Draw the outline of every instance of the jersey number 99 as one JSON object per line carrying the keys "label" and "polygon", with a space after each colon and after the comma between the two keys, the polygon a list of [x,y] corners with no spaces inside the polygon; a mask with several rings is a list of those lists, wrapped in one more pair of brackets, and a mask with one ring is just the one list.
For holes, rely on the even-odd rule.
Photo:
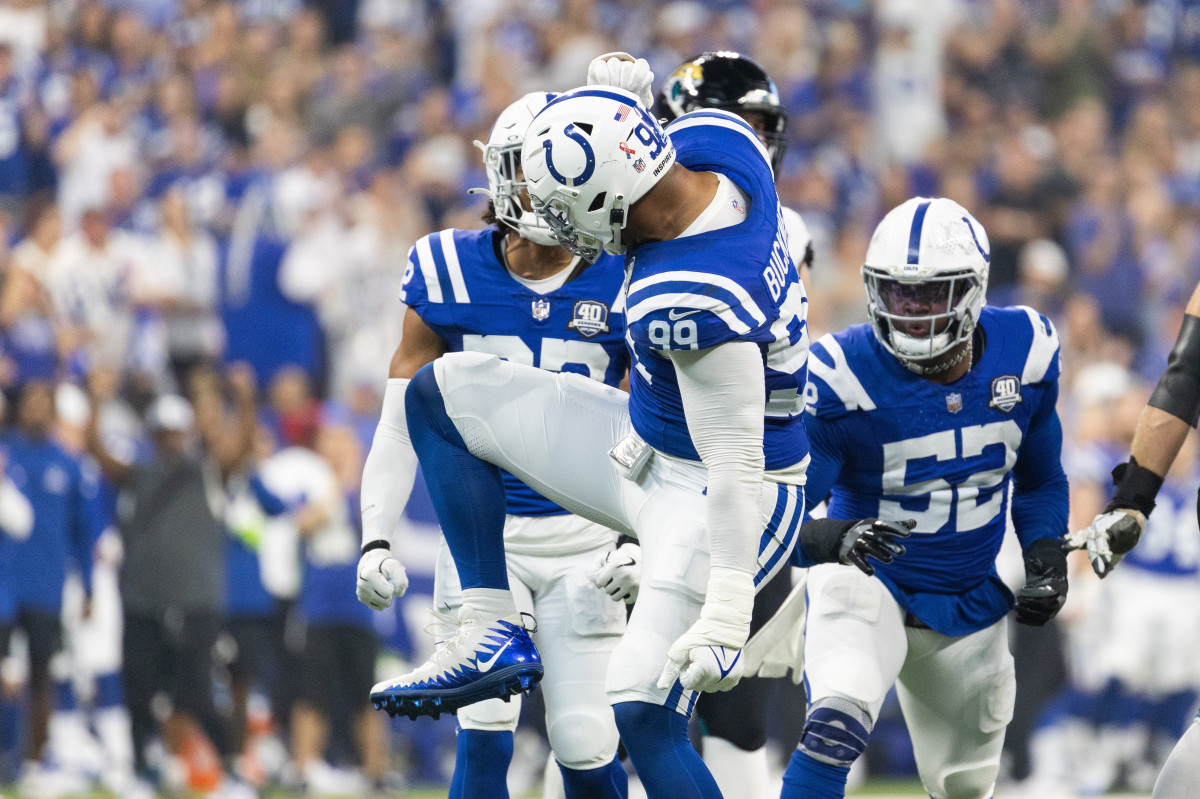
{"label": "jersey number 99", "polygon": [[655,320],[650,322],[647,328],[647,334],[650,341],[655,347],[666,350],[683,348],[697,350],[699,338],[697,325],[693,319],[683,319],[670,324],[663,320]]}

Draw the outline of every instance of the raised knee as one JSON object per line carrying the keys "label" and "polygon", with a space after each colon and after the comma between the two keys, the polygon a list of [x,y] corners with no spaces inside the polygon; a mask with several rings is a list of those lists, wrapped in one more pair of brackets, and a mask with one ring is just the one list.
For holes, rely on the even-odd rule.
{"label": "raised knee", "polygon": [[562,766],[575,770],[590,770],[611,762],[617,750],[618,734],[611,709],[606,706],[577,710],[549,720],[547,730],[550,743],[556,759]]}
{"label": "raised knee", "polygon": [[838,767],[848,767],[862,754],[866,747],[873,723],[866,711],[851,701],[838,697],[820,698],[810,707],[798,748],[817,761]]}
{"label": "raised knee", "polygon": [[405,393],[406,404],[411,406],[414,402],[427,403],[433,398],[440,402],[441,392],[437,382],[434,364],[430,362],[419,369],[410,381]]}

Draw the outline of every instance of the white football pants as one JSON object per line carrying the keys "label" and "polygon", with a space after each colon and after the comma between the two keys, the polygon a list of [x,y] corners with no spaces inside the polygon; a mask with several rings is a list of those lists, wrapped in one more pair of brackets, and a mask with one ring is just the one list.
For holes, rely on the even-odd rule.
{"label": "white football pants", "polygon": [[[610,657],[626,627],[626,605],[609,598],[590,578],[603,557],[613,546],[609,544],[579,552],[554,556],[507,553],[510,584],[518,610],[533,614],[538,626],[532,634],[546,671],[539,685],[545,698],[547,730],[555,757],[566,767],[583,771],[608,764],[617,753],[618,737],[614,716],[605,693],[605,679]],[[515,731],[520,708],[520,695],[507,702],[495,698],[463,707],[457,712],[458,724],[464,729],[492,731]],[[461,586],[445,540],[438,550],[433,604],[439,611],[461,607]],[[563,530],[564,538],[572,535],[571,527],[594,524],[570,515],[521,519],[522,523]]]}
{"label": "white football pants", "polygon": [[1005,729],[1012,716],[1016,685],[1013,661],[1007,645],[1007,618],[983,630],[960,637],[948,637],[929,629],[905,627],[905,614],[884,584],[852,567],[828,563],[809,569],[804,674],[810,703],[838,696],[861,707],[874,723],[891,685],[896,684],[900,705],[909,730],[920,777],[932,799],[985,799],[992,795],[999,767]]}
{"label": "white football pants", "polygon": [[1171,753],[1154,786],[1152,799],[1194,799],[1200,795],[1200,717],[1198,717],[1184,734]]}
{"label": "white football pants", "polygon": [[[705,527],[707,470],[701,463],[655,453],[637,479],[626,479],[609,456],[609,450],[632,432],[626,393],[578,375],[554,373],[501,360],[495,356],[467,352],[445,355],[433,364],[447,412],[473,455],[511,472],[556,503],[581,516],[639,539],[643,556],[642,585],[626,631],[611,658],[606,683],[609,702],[643,701],[690,713],[696,695],[678,684],[666,690],[656,687],[670,645],[697,620],[707,587],[709,556]],[[764,533],[760,536],[758,586],[784,566],[797,539],[803,508],[803,488],[764,481],[759,504]]]}

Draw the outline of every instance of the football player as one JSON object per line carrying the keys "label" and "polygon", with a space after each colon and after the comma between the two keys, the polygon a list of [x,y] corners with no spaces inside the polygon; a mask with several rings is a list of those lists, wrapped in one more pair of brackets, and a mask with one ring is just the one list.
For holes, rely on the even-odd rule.
{"label": "football player", "polygon": [[[657,110],[660,118],[669,121],[697,109],[716,108],[732,112],[751,125],[766,149],[777,178],[786,147],[787,114],[781,103],[776,85],[760,66],[746,56],[732,52],[706,52],[687,61],[671,74],[658,94]],[[745,679],[729,692],[703,694],[694,708],[701,721],[703,758],[725,795],[766,796],[769,783],[769,769],[766,751],[766,720],[771,684],[762,679]],[[787,232],[790,253],[804,283],[806,267],[811,267],[813,256],[812,237],[798,212],[781,205],[782,219]],[[787,595],[790,584],[788,570],[782,570],[777,577],[761,588],[755,598],[751,624],[752,635],[775,612]]]}
{"label": "football player", "polygon": [[718,109],[679,117],[666,133],[649,112],[651,75],[644,59],[598,57],[589,67],[589,86],[559,95],[535,117],[525,136],[522,163],[532,204],[567,250],[592,262],[605,253],[626,255],[626,286],[621,296],[633,358],[630,395],[573,374],[558,375],[480,353],[450,353],[418,371],[405,394],[406,427],[420,459],[464,591],[459,633],[414,671],[376,686],[374,701],[394,713],[431,713],[521,689],[537,680],[542,665],[514,604],[505,566],[502,467],[566,508],[640,540],[644,559],[641,588],[626,632],[612,656],[606,685],[621,737],[650,797],[720,797],[717,786],[687,738],[686,725],[697,691],[729,688],[739,680],[755,588],[779,571],[799,539],[807,562],[891,559],[906,528],[872,521],[815,526],[798,535],[808,449],[801,416],[807,355],[806,300],[788,249],[766,150],[747,123]]}
{"label": "football player", "polygon": [[1005,623],[1014,598],[997,575],[995,560],[1005,533],[1011,484],[1011,518],[1024,552],[1026,583],[1015,598],[1018,622],[1043,625],[1059,611],[1067,591],[1065,553],[1060,540],[1067,525],[1068,485],[1060,461],[1062,434],[1056,409],[1060,341],[1048,319],[1031,309],[984,306],[990,249],[984,229],[963,207],[948,199],[913,198],[889,212],[874,232],[862,269],[872,321],[817,340],[809,362],[807,429],[813,453],[805,505],[810,509],[828,496],[830,518],[912,515],[917,521],[904,558],[877,568],[874,577],[834,564],[809,570],[804,672],[809,710],[801,741],[784,776],[783,799],[843,797],[849,768],[865,747],[887,692],[894,682],[911,733],[918,770],[927,792],[936,799],[984,799],[991,796],[998,771],[1005,728],[1012,714],[1016,683]]}
{"label": "football player", "polygon": [[[1195,427],[1200,416],[1200,289],[1199,285],[1187,304],[1183,322],[1167,366],[1138,422],[1131,449],[1130,460],[1113,470],[1115,490],[1112,500],[1088,528],[1071,536],[1070,545],[1087,549],[1092,568],[1102,578],[1109,574],[1122,557],[1138,543],[1166,476],[1184,443],[1190,427]],[[1154,787],[1153,799],[1179,799],[1200,795],[1200,719],[1199,715],[1171,753]]]}
{"label": "football player", "polygon": [[[614,388],[626,377],[629,361],[620,293],[625,273],[621,259],[607,255],[591,265],[559,247],[545,224],[529,209],[521,166],[521,148],[528,123],[555,95],[537,91],[523,97],[502,112],[482,150],[491,199],[487,219],[494,227],[481,231],[446,230],[423,238],[411,250],[401,293],[406,309],[402,339],[391,364],[383,415],[365,466],[362,493],[364,547],[358,570],[358,597],[369,606],[381,610],[408,587],[403,565],[390,548],[390,536],[412,491],[417,455],[391,420],[403,414],[404,389],[418,369],[450,351],[485,353],[532,367],[575,374]],[[625,627],[625,604],[614,602],[592,581],[599,564],[616,544],[617,532],[565,511],[510,474],[503,475],[504,536],[510,582],[521,610],[536,615],[539,624],[534,636],[548,669],[543,683],[549,739],[570,796],[605,798],[626,796],[626,774],[616,759],[618,733],[603,687],[609,656]],[[495,698],[461,709],[451,797],[507,797],[506,779],[520,704]],[[434,601],[439,633],[452,638],[463,599],[457,572],[444,542],[437,561]],[[640,549],[627,544],[604,567],[608,590],[634,598]]]}

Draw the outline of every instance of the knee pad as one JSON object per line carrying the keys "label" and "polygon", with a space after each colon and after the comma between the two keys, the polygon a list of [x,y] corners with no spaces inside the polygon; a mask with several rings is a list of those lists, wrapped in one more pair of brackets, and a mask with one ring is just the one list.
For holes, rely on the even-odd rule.
{"label": "knee pad", "polygon": [[993,765],[976,767],[943,775],[941,786],[929,786],[933,799],[992,799],[995,786],[999,763]]}
{"label": "knee pad", "polygon": [[556,760],[564,767],[575,770],[588,770],[600,767],[612,761],[618,747],[618,735],[612,711],[607,707],[576,709],[564,715],[547,719],[547,730],[550,744]]}
{"label": "knee pad", "polygon": [[865,710],[848,700],[837,697],[819,699],[810,707],[798,748],[817,761],[839,767],[849,767],[865,750],[873,724]]}
{"label": "knee pad", "polygon": [[513,697],[508,703],[500,699],[490,699],[460,708],[457,714],[458,724],[461,729],[495,732],[500,731],[512,732],[516,730],[521,705],[520,697]]}

